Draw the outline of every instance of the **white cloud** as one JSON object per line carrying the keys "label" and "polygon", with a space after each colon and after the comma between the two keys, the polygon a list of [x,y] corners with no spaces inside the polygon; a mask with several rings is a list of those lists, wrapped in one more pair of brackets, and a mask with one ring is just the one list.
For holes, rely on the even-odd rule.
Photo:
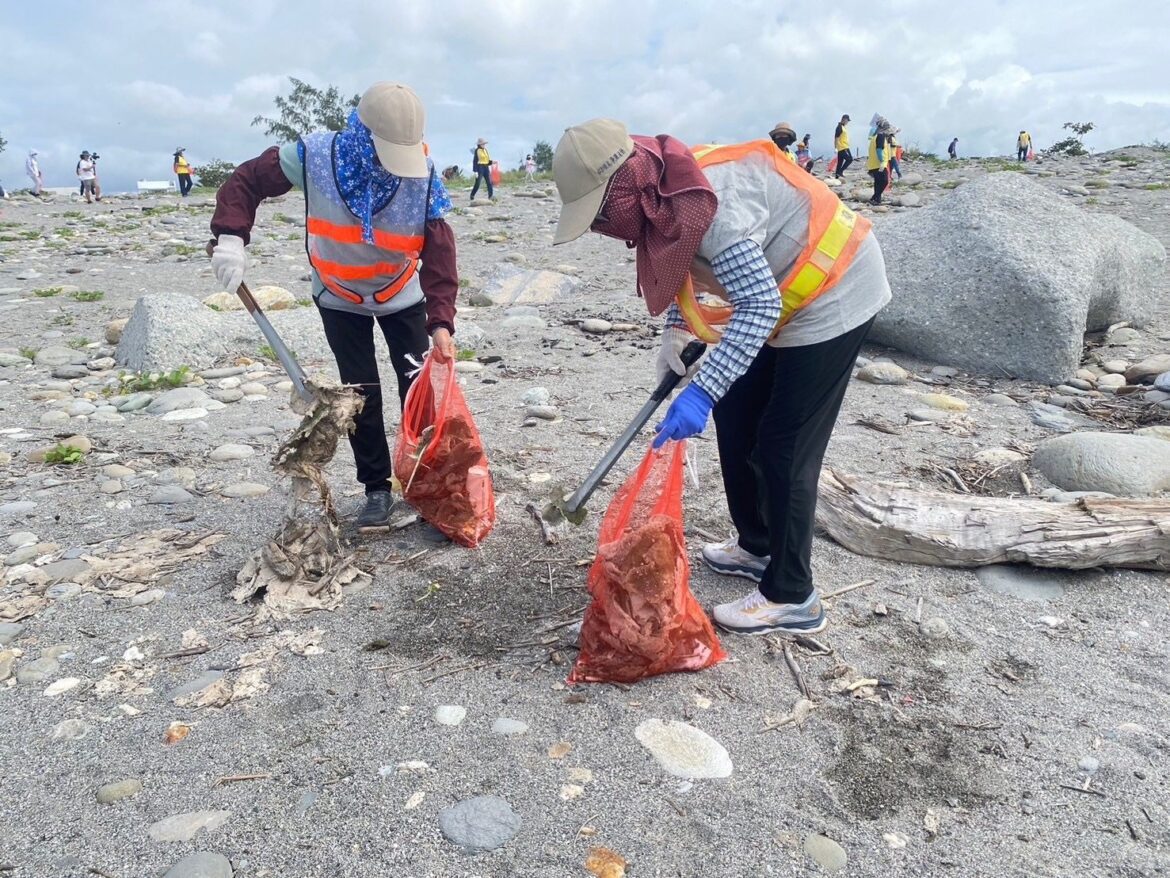
{"label": "white cloud", "polygon": [[70,182],[75,154],[83,147],[101,150],[107,183],[167,174],[174,145],[185,143],[195,164],[216,156],[241,161],[268,145],[251,118],[272,109],[272,95],[286,90],[289,75],[356,93],[378,78],[411,82],[428,105],[427,137],[439,164],[465,163],[476,136],[491,139],[494,154],[507,164],[518,161],[538,138],[555,143],[565,126],[599,115],[616,116],[640,133],[671,133],[691,142],[759,137],[780,118],[813,135],[814,152],[828,153],[833,123],[847,111],[860,129],[876,110],[902,128],[905,142],[940,152],[956,134],[968,153],[1008,153],[1021,126],[1031,130],[1040,146],[1060,138],[1062,122],[1089,118],[1099,126],[1087,140],[1096,149],[1170,137],[1170,79],[1163,76],[1164,36],[1170,29],[1170,4],[1118,0],[1104,8],[1097,0],[1033,0],[1008,4],[945,4],[930,0],[851,0],[815,7],[737,0],[713,4],[676,0],[496,0],[492,3],[452,0],[407,4],[354,0],[324,8],[311,0],[197,0],[178,21],[172,8],[143,0],[122,0],[91,19],[59,17],[47,4],[22,7],[20,23],[0,26],[0,127],[11,146],[0,158],[0,175],[19,184],[21,157],[30,144],[41,148],[50,183]]}

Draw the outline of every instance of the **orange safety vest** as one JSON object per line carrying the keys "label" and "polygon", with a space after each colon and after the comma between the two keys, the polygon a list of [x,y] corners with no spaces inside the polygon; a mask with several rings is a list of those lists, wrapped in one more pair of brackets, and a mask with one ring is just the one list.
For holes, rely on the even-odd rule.
{"label": "orange safety vest", "polygon": [[423,248],[428,197],[434,172],[429,159],[430,178],[402,178],[390,204],[373,216],[373,244],[363,241],[361,223],[345,203],[336,181],[333,153],[334,134],[326,132],[307,135],[302,141],[305,147],[303,184],[306,200],[306,246],[310,263],[328,294],[371,313],[378,314],[398,310],[398,302],[389,307],[388,302],[415,281],[420,255]]}
{"label": "orange safety vest", "polygon": [[[784,179],[807,196],[810,209],[808,243],[784,278],[778,281],[783,311],[771,338],[800,310],[832,287],[845,272],[862,241],[871,229],[871,222],[845,206],[828,186],[792,162],[784,160],[782,151],[768,139],[728,146],[698,146],[691,149],[701,168],[728,162],[740,161],[752,156],[763,156]],[[694,335],[709,344],[718,342],[723,326],[731,319],[732,307],[725,305],[713,306],[700,302],[694,290],[692,277],[688,274],[676,300],[682,317]]]}

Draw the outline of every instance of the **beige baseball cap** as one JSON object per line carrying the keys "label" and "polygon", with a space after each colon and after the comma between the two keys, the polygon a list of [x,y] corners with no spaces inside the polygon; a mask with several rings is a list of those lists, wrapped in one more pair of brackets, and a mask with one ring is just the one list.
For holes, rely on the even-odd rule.
{"label": "beige baseball cap", "polygon": [[553,243],[560,244],[576,239],[588,230],[600,210],[605,194],[607,182],[634,151],[634,143],[625,126],[616,120],[602,118],[592,120],[567,129],[556,147],[552,165],[555,183],[563,204]]}
{"label": "beige baseball cap", "polygon": [[378,82],[369,87],[360,99],[357,109],[359,118],[370,129],[378,158],[383,167],[391,173],[404,178],[424,178],[430,175],[422,141],[425,123],[425,112],[419,96],[409,86],[391,82]]}

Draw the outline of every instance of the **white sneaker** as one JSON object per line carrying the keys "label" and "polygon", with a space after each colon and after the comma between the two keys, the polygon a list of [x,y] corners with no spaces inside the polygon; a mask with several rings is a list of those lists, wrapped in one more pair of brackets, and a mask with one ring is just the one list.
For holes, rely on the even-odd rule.
{"label": "white sneaker", "polygon": [[741,548],[736,537],[733,536],[723,543],[713,543],[704,545],[701,555],[706,565],[716,572],[722,574],[742,577],[759,583],[770,560],[770,556],[756,556]]}
{"label": "white sneaker", "polygon": [[731,632],[751,635],[778,632],[811,634],[823,630],[828,623],[819,595],[816,591],[802,604],[784,604],[771,602],[757,590],[736,601],[716,606],[713,613],[716,624],[723,629]]}

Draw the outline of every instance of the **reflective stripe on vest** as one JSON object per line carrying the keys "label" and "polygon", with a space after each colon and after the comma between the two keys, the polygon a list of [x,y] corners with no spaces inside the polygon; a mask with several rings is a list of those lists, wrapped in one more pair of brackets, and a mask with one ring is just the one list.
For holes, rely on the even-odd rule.
{"label": "reflective stripe on vest", "polygon": [[333,150],[335,136],[329,132],[305,136],[304,186],[306,198],[306,246],[310,262],[325,288],[338,297],[353,304],[382,305],[405,288],[415,275],[423,246],[430,178],[401,178],[397,189],[389,204],[373,217],[373,245],[362,240],[361,222],[350,210],[341,195],[336,180]]}
{"label": "reflective stripe on vest", "polygon": [[[794,164],[781,160],[781,151],[769,141],[760,140],[732,146],[704,146],[691,149],[701,168],[727,162],[739,161],[751,155],[760,155],[770,160],[771,165],[788,183],[806,194],[809,200],[809,242],[788,273],[778,284],[782,305],[781,316],[772,334],[773,338],[797,312],[833,286],[844,273],[871,226],[870,221],[851,210],[822,182]],[[730,319],[732,309],[727,305],[711,306],[700,302],[695,294],[692,279],[688,274],[677,299],[681,315],[694,335],[707,343],[717,342],[721,331],[719,327]]]}

